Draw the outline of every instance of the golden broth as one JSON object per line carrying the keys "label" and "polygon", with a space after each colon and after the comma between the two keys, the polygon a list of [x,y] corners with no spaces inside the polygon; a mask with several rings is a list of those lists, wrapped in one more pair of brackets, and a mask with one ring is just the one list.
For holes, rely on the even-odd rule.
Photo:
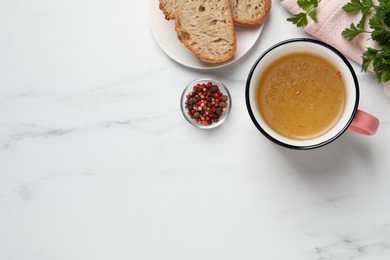
{"label": "golden broth", "polygon": [[346,97],[346,92],[341,73],[331,63],[320,57],[312,54],[300,52],[284,56],[273,62],[263,73],[258,83],[256,100],[259,111],[268,125],[275,131],[284,136],[289,138],[302,140],[311,139],[319,136],[331,129],[338,121],[343,111]]}

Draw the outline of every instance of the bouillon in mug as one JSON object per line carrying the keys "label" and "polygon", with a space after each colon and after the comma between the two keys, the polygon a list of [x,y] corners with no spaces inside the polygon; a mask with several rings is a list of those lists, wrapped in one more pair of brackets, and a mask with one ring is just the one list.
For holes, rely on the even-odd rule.
{"label": "bouillon in mug", "polygon": [[350,63],[338,50],[327,44],[313,39],[301,38],[288,40],[277,44],[270,48],[257,59],[248,76],[245,95],[248,112],[253,122],[260,132],[272,141],[285,147],[297,149],[310,149],[320,147],[335,140],[348,129],[361,134],[372,135],[378,130],[379,120],[374,116],[358,109],[359,97],[359,87],[356,75]]}

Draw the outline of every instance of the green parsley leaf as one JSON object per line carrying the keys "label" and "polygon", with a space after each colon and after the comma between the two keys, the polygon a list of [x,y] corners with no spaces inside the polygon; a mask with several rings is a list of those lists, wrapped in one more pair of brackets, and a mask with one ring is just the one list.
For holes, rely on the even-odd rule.
{"label": "green parsley leaf", "polygon": [[363,53],[362,57],[363,61],[362,66],[362,71],[367,72],[371,63],[375,58],[378,52],[378,50],[371,48],[367,48],[365,52]]}
{"label": "green parsley leaf", "polygon": [[312,12],[311,10],[308,14],[311,19],[316,22],[318,22],[316,12],[314,9]]}
{"label": "green parsley leaf", "polygon": [[366,7],[373,7],[374,5],[372,0],[362,0],[362,5]]}
{"label": "green parsley leaf", "polygon": [[352,41],[355,37],[361,33],[366,32],[365,30],[357,27],[352,23],[349,28],[347,28],[341,33],[343,37],[347,39],[348,41]]}
{"label": "green parsley leaf", "polygon": [[297,0],[297,2],[298,6],[302,8],[304,11],[294,15],[294,16],[287,19],[287,21],[291,22],[299,27],[303,27],[307,25],[308,23],[308,15],[313,21],[317,22],[316,9],[318,5],[321,0]]}
{"label": "green parsley leaf", "polygon": [[307,16],[305,15],[307,14],[302,12],[297,14],[292,17],[288,18],[287,21],[292,22],[292,23],[297,25],[297,27],[303,27],[307,25],[308,23]]}
{"label": "green parsley leaf", "polygon": [[387,27],[388,26],[384,26],[383,21],[378,16],[374,16],[370,19],[369,24],[370,26],[373,30],[371,34],[372,39],[378,42],[379,44],[384,45],[389,45],[390,43],[390,29],[385,27]]}
{"label": "green parsley leaf", "polygon": [[343,5],[343,10],[348,13],[354,12],[356,11],[360,11],[363,7],[362,3],[358,0],[352,0],[352,1],[344,6]]}
{"label": "green parsley leaf", "polygon": [[297,2],[298,6],[302,8],[303,10],[307,11],[311,8],[312,4],[311,0],[298,0]]}
{"label": "green parsley leaf", "polygon": [[362,66],[362,70],[366,72],[371,64],[375,73],[374,78],[379,82],[386,82],[390,80],[390,47],[388,46],[387,46],[380,50],[378,50],[373,48],[369,48],[364,52],[362,56],[363,60]]}

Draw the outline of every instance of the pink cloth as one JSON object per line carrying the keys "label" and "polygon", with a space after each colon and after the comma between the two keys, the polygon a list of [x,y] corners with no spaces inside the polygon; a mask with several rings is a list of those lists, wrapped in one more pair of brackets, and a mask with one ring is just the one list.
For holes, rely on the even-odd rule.
{"label": "pink cloth", "polygon": [[[375,43],[369,39],[369,34],[362,34],[358,36],[351,42],[345,39],[341,36],[341,32],[346,28],[350,27],[351,23],[357,23],[361,17],[359,14],[349,14],[342,10],[342,7],[351,0],[321,0],[317,9],[317,18],[318,22],[315,22],[310,19],[308,25],[303,29],[309,34],[335,47],[345,55],[359,64],[363,63],[362,62],[361,54],[365,51],[366,47],[375,47]],[[292,14],[297,14],[303,10],[297,5],[297,0],[281,0],[281,5]],[[384,84],[384,90],[386,95],[390,97],[390,81]]]}

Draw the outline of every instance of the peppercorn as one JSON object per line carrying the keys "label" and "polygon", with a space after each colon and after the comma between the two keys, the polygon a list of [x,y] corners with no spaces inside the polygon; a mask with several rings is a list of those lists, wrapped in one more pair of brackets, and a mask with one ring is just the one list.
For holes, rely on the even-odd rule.
{"label": "peppercorn", "polygon": [[221,107],[217,107],[216,109],[216,113],[217,115],[221,115],[222,113],[222,108]]}
{"label": "peppercorn", "polygon": [[223,101],[222,100],[219,104],[220,107],[225,108],[227,107],[227,103]]}

